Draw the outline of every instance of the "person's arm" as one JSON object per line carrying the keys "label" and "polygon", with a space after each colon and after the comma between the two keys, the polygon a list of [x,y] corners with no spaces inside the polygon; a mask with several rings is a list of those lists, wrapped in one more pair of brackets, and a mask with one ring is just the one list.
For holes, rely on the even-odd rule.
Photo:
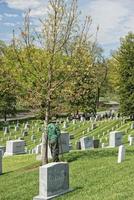
{"label": "person's arm", "polygon": [[56,126],[56,132],[58,137],[59,137],[61,133],[60,130],[59,126]]}

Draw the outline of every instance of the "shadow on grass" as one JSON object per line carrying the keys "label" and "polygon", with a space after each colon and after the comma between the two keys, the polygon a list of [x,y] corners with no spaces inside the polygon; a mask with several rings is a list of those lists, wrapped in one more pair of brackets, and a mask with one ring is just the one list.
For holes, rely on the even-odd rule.
{"label": "shadow on grass", "polygon": [[1,174],[0,175],[1,176],[9,174],[15,171],[7,171],[9,172],[4,172]]}

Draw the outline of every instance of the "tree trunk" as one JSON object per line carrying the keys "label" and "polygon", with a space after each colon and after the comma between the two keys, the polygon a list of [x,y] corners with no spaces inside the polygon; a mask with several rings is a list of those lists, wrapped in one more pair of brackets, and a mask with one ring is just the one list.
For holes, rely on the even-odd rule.
{"label": "tree trunk", "polygon": [[45,123],[45,133],[42,134],[42,165],[44,165],[48,163],[48,138],[47,127],[49,122],[50,112],[50,100],[48,100],[46,107]]}
{"label": "tree trunk", "polygon": [[96,108],[99,108],[99,104],[100,92],[100,88],[98,88],[97,91],[96,104]]}
{"label": "tree trunk", "polygon": [[4,120],[6,123],[7,119],[7,114],[5,109],[4,114]]}

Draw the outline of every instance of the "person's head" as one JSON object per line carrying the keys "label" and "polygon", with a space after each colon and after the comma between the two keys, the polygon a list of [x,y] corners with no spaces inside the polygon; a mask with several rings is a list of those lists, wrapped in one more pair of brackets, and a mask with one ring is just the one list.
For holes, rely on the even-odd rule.
{"label": "person's head", "polygon": [[53,117],[49,120],[49,124],[52,123],[56,124],[56,119],[57,118]]}

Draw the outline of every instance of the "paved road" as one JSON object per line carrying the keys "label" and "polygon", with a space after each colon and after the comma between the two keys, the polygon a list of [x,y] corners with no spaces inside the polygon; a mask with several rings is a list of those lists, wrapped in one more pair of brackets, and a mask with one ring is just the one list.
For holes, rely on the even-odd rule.
{"label": "paved road", "polygon": [[[21,114],[17,114],[15,117],[7,118],[7,121],[20,120],[22,119],[33,118],[35,117],[35,114],[31,113],[19,113]],[[0,119],[0,122],[3,122],[4,120],[5,119]]]}

